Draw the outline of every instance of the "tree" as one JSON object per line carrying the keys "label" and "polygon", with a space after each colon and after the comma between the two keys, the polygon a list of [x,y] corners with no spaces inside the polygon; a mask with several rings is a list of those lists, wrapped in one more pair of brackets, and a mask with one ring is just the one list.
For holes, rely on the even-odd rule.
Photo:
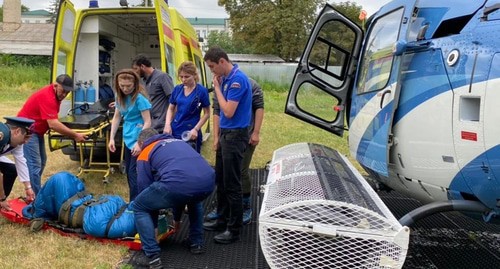
{"label": "tree", "polygon": [[56,23],[57,18],[59,10],[59,0],[52,0],[50,3],[48,10],[51,15],[50,19],[47,21],[51,23]]}
{"label": "tree", "polygon": [[231,37],[228,32],[222,32],[212,31],[208,34],[207,39],[207,46],[209,47],[218,46],[225,50],[228,53],[236,53],[236,50],[233,44],[233,41]]}
{"label": "tree", "polygon": [[293,60],[300,56],[307,40],[309,32],[313,25],[316,17],[316,11],[326,1],[320,0],[297,1],[295,0],[218,0],[218,5],[223,6],[230,16],[230,24],[233,34],[233,43],[240,54],[243,51],[261,54],[271,54],[279,56],[287,61]]}
{"label": "tree", "polygon": [[362,23],[359,18],[360,13],[362,9],[362,6],[358,5],[355,2],[347,1],[346,2],[332,3],[331,4],[334,8],[352,21],[357,24],[361,27]]}

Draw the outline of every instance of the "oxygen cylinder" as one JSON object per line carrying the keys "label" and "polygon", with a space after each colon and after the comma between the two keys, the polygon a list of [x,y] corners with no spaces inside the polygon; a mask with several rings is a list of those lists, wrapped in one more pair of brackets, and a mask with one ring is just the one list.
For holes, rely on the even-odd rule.
{"label": "oxygen cylinder", "polygon": [[85,94],[81,81],[76,83],[77,87],[73,94],[74,94],[74,114],[82,114],[82,110],[79,108],[84,104],[85,100]]}
{"label": "oxygen cylinder", "polygon": [[94,81],[90,80],[89,85],[87,89],[86,98],[86,102],[90,105],[94,104],[96,100],[96,90],[94,86],[93,87],[93,82]]}

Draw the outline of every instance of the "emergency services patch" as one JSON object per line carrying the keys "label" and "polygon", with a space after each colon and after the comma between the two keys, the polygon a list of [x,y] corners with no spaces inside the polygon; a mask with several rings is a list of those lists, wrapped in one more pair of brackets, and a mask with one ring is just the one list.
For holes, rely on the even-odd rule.
{"label": "emergency services patch", "polygon": [[235,82],[231,84],[230,88],[234,88],[237,89],[241,88],[241,85],[237,82]]}

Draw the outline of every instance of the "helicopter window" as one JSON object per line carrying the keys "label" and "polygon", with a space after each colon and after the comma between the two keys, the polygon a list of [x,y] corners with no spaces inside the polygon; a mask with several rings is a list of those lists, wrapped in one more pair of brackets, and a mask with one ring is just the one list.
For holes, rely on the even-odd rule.
{"label": "helicopter window", "polygon": [[362,62],[360,66],[358,83],[357,85],[358,93],[364,93],[383,89],[387,84],[389,80],[393,62],[392,48],[396,41],[397,41],[403,13],[404,9],[399,9],[380,18],[374,22],[365,45]]}
{"label": "helicopter window", "polygon": [[312,74],[314,76],[329,84],[332,88],[337,88],[341,87],[345,79],[346,71],[350,60],[350,56],[352,52],[356,35],[354,31],[341,22],[333,20],[323,25],[314,44],[309,56],[309,70]]}
{"label": "helicopter window", "polygon": [[338,99],[334,96],[314,85],[309,83],[303,83],[298,90],[296,99],[297,101],[297,105],[301,111],[309,114],[328,122],[333,122],[336,120],[339,113],[337,106],[340,103]]}

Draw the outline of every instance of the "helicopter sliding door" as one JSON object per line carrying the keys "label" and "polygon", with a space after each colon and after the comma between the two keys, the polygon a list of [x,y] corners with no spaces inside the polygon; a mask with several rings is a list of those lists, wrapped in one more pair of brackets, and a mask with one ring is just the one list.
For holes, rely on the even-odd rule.
{"label": "helicopter sliding door", "polygon": [[388,176],[389,149],[392,144],[391,128],[401,86],[399,82],[403,61],[403,56],[394,54],[394,45],[398,43],[403,44],[409,42],[408,37],[411,23],[416,15],[415,1],[401,0],[391,2],[380,10],[370,23],[363,50],[363,55],[357,73],[357,78],[353,92],[350,114],[350,128],[349,145],[351,153],[366,169],[382,176]]}

